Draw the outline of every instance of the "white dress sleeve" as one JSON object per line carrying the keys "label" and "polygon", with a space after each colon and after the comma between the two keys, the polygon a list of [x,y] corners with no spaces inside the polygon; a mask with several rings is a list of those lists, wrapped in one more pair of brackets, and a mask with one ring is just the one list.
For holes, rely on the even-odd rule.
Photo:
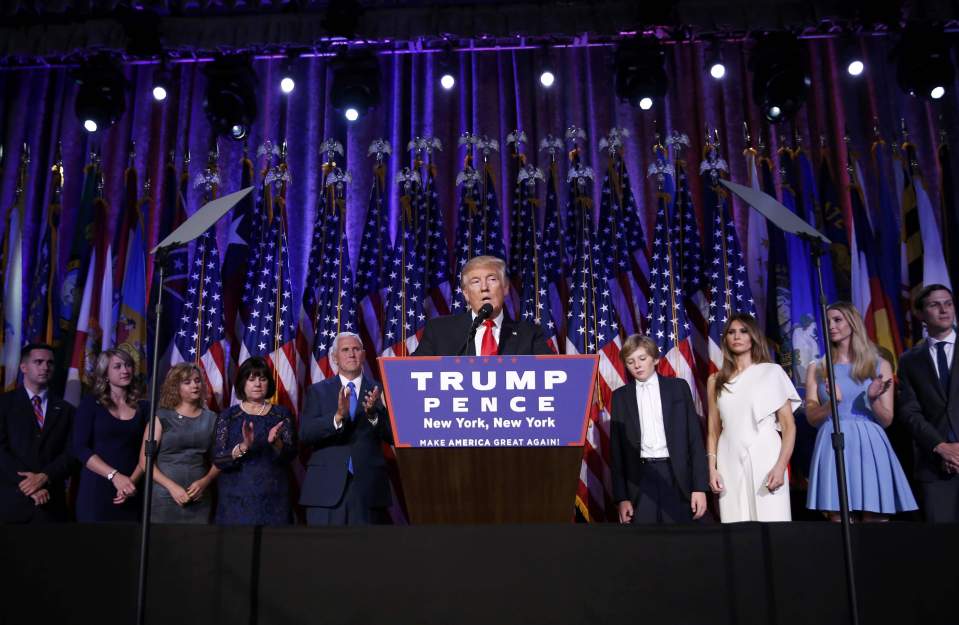
{"label": "white dress sleeve", "polygon": [[[756,381],[757,386],[752,394],[753,400],[751,404],[752,419],[758,424],[770,417],[775,418],[775,414],[788,400],[794,412],[801,406],[801,400],[795,387],[790,379],[781,366],[774,363],[761,363],[762,372]],[[777,419],[776,426],[777,430],[781,429]]]}

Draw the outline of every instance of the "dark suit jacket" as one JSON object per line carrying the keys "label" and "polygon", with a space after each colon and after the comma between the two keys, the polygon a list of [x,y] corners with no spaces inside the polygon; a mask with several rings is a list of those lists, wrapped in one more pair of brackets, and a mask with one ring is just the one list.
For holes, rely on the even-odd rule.
{"label": "dark suit jacket", "polygon": [[915,450],[915,479],[926,482],[949,478],[949,474],[942,471],[942,459],[932,449],[940,443],[947,442],[950,424],[954,432],[959,436],[959,367],[957,363],[959,353],[954,353],[950,374],[950,388],[948,404],[939,380],[937,370],[929,350],[928,338],[901,355],[898,371],[899,385],[896,404],[896,418],[901,420],[912,434]]}
{"label": "dark suit jacket", "polygon": [[[457,355],[467,338],[472,322],[472,314],[468,310],[462,313],[435,318],[427,321],[423,335],[413,356],[438,356]],[[514,321],[504,314],[498,347],[498,354],[525,355],[544,355],[553,354],[540,327],[524,320]],[[470,342],[466,354],[475,355],[475,342]]]}
{"label": "dark suit jacket", "polygon": [[301,490],[300,505],[330,507],[338,503],[344,493],[348,472],[348,459],[352,458],[355,494],[371,508],[387,507],[391,501],[389,482],[381,442],[392,444],[392,434],[388,415],[381,398],[373,410],[378,420],[376,426],[372,426],[368,415],[362,414],[362,401],[367,392],[379,387],[374,381],[364,376],[357,394],[359,401],[355,420],[344,419],[342,429],[334,429],[334,417],[342,384],[338,374],[309,387],[305,400],[304,409],[300,419],[300,441],[313,451],[308,463],[306,476]]}
{"label": "dark suit jacket", "polygon": [[[65,480],[80,465],[69,453],[72,435],[74,407],[60,399],[48,394],[45,422],[42,430],[38,427],[27,392],[22,387],[0,396],[0,522],[27,522],[33,520],[67,521]],[[16,474],[21,471],[46,473],[50,481],[44,486],[50,494],[50,502],[40,507],[35,506],[31,498],[22,494],[17,486],[23,478]]]}
{"label": "dark suit jacket", "polygon": [[[663,411],[664,427],[670,459],[669,463],[676,486],[687,500],[693,492],[707,491],[708,477],[705,450],[699,418],[695,411],[689,387],[685,380],[659,376],[660,397]],[[635,379],[613,392],[611,406],[611,466],[613,494],[615,502],[629,501],[635,504],[639,494],[638,490],[644,466],[641,462],[641,436]]]}

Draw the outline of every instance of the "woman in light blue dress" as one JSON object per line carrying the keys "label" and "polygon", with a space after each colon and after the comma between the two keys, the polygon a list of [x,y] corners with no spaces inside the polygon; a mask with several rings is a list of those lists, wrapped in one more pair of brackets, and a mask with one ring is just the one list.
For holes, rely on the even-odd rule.
{"label": "woman in light blue dress", "polygon": [[[890,363],[880,357],[874,344],[870,341],[858,310],[848,302],[836,302],[827,309],[830,346],[835,369],[838,413],[845,442],[844,456],[847,474],[847,487],[850,513],[859,521],[885,521],[894,513],[918,509],[916,502],[901,465],[884,430],[892,423],[893,415],[894,379]],[[839,519],[839,495],[832,441],[833,429],[824,361],[809,365],[806,378],[806,418],[818,431],[810,466],[807,508],[821,511],[834,521]]]}

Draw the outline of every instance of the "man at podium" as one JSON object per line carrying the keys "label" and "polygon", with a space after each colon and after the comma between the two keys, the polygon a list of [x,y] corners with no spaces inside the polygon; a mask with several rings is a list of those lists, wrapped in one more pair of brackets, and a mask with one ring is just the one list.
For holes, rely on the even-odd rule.
{"label": "man at podium", "polygon": [[522,320],[512,320],[505,313],[503,305],[510,286],[506,276],[506,262],[494,256],[476,256],[464,265],[461,275],[461,285],[468,308],[466,312],[428,320],[422,338],[413,356],[553,354],[539,325]]}

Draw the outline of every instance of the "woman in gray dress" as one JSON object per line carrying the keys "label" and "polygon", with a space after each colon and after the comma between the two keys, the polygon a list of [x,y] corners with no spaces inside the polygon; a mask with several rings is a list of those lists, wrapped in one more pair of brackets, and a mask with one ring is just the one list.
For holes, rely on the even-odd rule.
{"label": "woman in gray dress", "polygon": [[[152,521],[160,523],[184,523],[205,524],[210,522],[212,506],[208,489],[220,472],[211,462],[211,450],[216,413],[205,408],[206,390],[200,369],[193,363],[180,363],[170,369],[161,388],[155,433],[158,449],[154,473],[155,486],[152,496]],[[140,463],[144,463],[142,448]]]}

